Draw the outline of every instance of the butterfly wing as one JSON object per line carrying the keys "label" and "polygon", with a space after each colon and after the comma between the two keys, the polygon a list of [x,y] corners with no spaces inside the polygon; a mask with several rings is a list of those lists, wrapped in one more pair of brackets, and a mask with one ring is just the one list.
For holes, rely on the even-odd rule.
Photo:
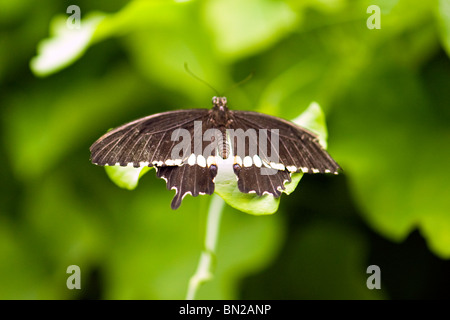
{"label": "butterfly wing", "polygon": [[204,122],[208,114],[208,109],[191,109],[189,110],[183,110],[164,112],[139,119],[121,126],[108,132],[100,138],[90,147],[91,155],[91,160],[94,164],[101,165],[109,165],[132,166],[136,167],[162,165],[171,160],[186,160],[184,159],[172,159],[172,148],[179,143],[178,139],[172,139],[173,132],[178,129],[185,129],[192,135],[194,128],[194,123],[196,120]]}
{"label": "butterfly wing", "polygon": [[275,197],[279,197],[285,188],[284,184],[292,181],[288,171],[280,170],[275,170],[270,174],[261,174],[261,168],[252,165],[248,167],[235,166],[234,171],[237,177],[238,189],[244,193],[254,193],[260,196],[267,194],[271,194]]}
{"label": "butterfly wing", "polygon": [[[210,163],[202,154],[210,141],[202,141],[204,131],[215,127],[209,109],[191,109],[160,113],[133,121],[110,131],[97,140],[91,147],[91,161],[96,165],[145,166],[154,166],[158,177],[165,180],[168,188],[176,191],[172,204],[173,209],[178,208],[185,195],[213,194],[214,190],[214,180],[218,169],[214,163]],[[291,174],[296,172],[313,173],[337,173],[340,167],[320,145],[316,136],[310,132],[286,120],[256,112],[240,111],[229,111],[233,121],[225,128],[220,128],[220,136],[225,135],[225,129],[242,130],[244,133],[252,129],[256,135],[238,137],[237,141],[244,139],[244,148],[240,151],[235,140],[230,143],[235,157],[233,169],[237,177],[239,191],[246,193],[254,193],[260,196],[270,194],[278,198],[285,188],[284,184],[291,181]],[[172,135],[178,128],[188,132],[190,152],[174,157],[173,149],[180,141]],[[200,135],[200,148],[196,148],[196,138]],[[277,135],[271,135],[273,129],[277,130]],[[263,132],[271,131],[260,139]],[[265,139],[265,148],[261,147]]]}
{"label": "butterfly wing", "polygon": [[186,164],[182,166],[162,166],[156,168],[158,177],[163,179],[166,181],[167,189],[177,191],[171,203],[171,208],[175,210],[180,206],[183,198],[188,194],[194,197],[206,194],[210,195],[213,194],[215,188],[214,183],[214,179],[217,173],[216,167],[203,167],[197,164],[191,165]]}
{"label": "butterfly wing", "polygon": [[[165,180],[168,189],[174,189],[176,193],[172,202],[172,208],[175,209],[179,207],[183,198],[187,194],[194,196],[201,194],[212,194],[214,190],[214,184],[213,180],[217,172],[217,168],[203,163],[192,163],[188,160],[195,148],[193,139],[200,131],[200,139],[209,122],[209,109],[191,109],[165,112],[153,115],[133,121],[108,132],[96,141],[91,147],[91,161],[98,165],[114,165],[139,167],[144,166],[154,166],[157,172],[157,176]],[[189,135],[189,143],[191,148],[188,154],[183,154],[175,158],[172,153],[175,146],[180,143],[178,138],[173,139],[173,133],[180,129],[186,130]],[[200,140],[202,150],[207,141]],[[194,122],[199,121],[200,126]]]}
{"label": "butterfly wing", "polygon": [[[238,186],[241,192],[259,194],[257,195],[270,194],[278,197],[285,188],[284,184],[291,181],[290,174],[297,172],[310,173],[332,173],[337,174],[340,168],[331,156],[321,147],[316,136],[307,130],[298,126],[291,122],[283,119],[261,113],[246,111],[232,111],[234,117],[233,130],[240,129],[246,131],[253,128],[257,134],[248,136],[248,141],[245,145],[245,150],[239,151],[236,142],[232,142],[233,155],[237,157],[234,169],[238,179]],[[258,145],[257,149],[250,150],[252,145]],[[266,139],[265,147],[261,147],[264,139]],[[262,174],[262,169],[266,169],[266,174]],[[261,138],[263,132],[267,133]],[[272,135],[275,131],[278,135]]]}

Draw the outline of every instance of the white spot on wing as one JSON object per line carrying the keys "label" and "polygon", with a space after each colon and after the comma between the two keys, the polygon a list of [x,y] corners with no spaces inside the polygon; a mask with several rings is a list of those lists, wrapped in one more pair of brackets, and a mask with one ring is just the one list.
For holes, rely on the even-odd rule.
{"label": "white spot on wing", "polygon": [[306,167],[302,167],[301,169],[303,173],[307,173],[308,172],[308,168]]}
{"label": "white spot on wing", "polygon": [[191,191],[189,191],[185,192],[182,196],[182,201],[184,198],[184,197],[188,194],[192,196],[192,195]]}
{"label": "white spot on wing", "polygon": [[270,162],[270,166],[274,169],[279,170],[285,170],[285,166],[283,164],[279,163]]}
{"label": "white spot on wing", "polygon": [[197,158],[197,164],[201,167],[206,167],[206,160],[202,155],[198,155]]}
{"label": "white spot on wing", "polygon": [[297,167],[293,166],[287,166],[286,169],[290,172],[296,172],[297,171]]}
{"label": "white spot on wing", "polygon": [[317,169],[312,169],[313,173],[318,173],[321,171]]}
{"label": "white spot on wing", "polygon": [[252,158],[250,156],[246,156],[245,158],[244,156],[243,163],[244,167],[248,167],[252,166]]}
{"label": "white spot on wing", "polygon": [[215,157],[213,156],[208,156],[207,160],[206,161],[208,167],[209,167],[214,164],[214,165],[216,164]]}
{"label": "white spot on wing", "polygon": [[254,155],[253,157],[253,161],[255,165],[255,166],[260,167],[262,166],[262,162],[259,156],[258,155]]}
{"label": "white spot on wing", "polygon": [[174,166],[175,164],[174,160],[169,159],[165,161],[165,164],[168,166]]}
{"label": "white spot on wing", "polygon": [[235,156],[234,160],[234,164],[237,164],[242,167],[243,163],[242,164],[242,160],[240,156]]}
{"label": "white spot on wing", "polygon": [[188,159],[188,164],[192,166],[194,165],[196,161],[196,157],[195,154],[191,154],[189,158]]}

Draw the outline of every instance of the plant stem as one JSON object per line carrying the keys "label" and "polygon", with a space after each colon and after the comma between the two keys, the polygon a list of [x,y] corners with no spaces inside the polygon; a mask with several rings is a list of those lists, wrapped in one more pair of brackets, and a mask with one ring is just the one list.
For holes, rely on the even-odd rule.
{"label": "plant stem", "polygon": [[204,248],[201,254],[196,271],[189,281],[188,290],[186,300],[193,300],[201,284],[212,279],[213,275],[212,270],[212,263],[216,256],[215,251],[217,243],[222,212],[225,203],[219,195],[214,194],[212,197],[207,217],[207,222],[204,245]]}

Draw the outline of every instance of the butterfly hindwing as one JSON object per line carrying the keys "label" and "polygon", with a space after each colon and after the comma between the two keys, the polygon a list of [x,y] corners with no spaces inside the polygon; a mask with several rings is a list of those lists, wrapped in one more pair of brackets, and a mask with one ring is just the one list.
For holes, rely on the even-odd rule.
{"label": "butterfly hindwing", "polygon": [[214,191],[214,178],[218,172],[214,166],[208,167],[204,167],[194,164],[195,165],[171,166],[156,167],[158,177],[165,180],[169,190],[174,189],[176,192],[171,205],[172,209],[177,209],[180,205],[182,200],[187,193],[194,197],[204,194],[211,195]]}
{"label": "butterfly hindwing", "polygon": [[234,171],[238,179],[238,189],[244,193],[254,193],[259,196],[270,194],[275,197],[279,197],[285,188],[284,184],[291,181],[290,173],[283,170],[267,170],[269,174],[261,174],[261,170],[265,170],[256,166],[244,167],[234,165]]}

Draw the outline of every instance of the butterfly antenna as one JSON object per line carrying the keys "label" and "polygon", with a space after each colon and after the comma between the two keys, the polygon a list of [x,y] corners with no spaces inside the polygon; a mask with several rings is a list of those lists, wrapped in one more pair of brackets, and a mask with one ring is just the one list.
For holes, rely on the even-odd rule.
{"label": "butterfly antenna", "polygon": [[255,72],[251,72],[247,77],[240,81],[234,84],[229,88],[224,92],[226,92],[231,90],[247,82],[253,77],[254,73]]}
{"label": "butterfly antenna", "polygon": [[189,74],[197,80],[208,86],[210,88],[216,93],[216,96],[221,96],[219,92],[211,85],[207,82],[196,75],[188,68],[188,64],[185,62],[184,66],[187,73]]}

